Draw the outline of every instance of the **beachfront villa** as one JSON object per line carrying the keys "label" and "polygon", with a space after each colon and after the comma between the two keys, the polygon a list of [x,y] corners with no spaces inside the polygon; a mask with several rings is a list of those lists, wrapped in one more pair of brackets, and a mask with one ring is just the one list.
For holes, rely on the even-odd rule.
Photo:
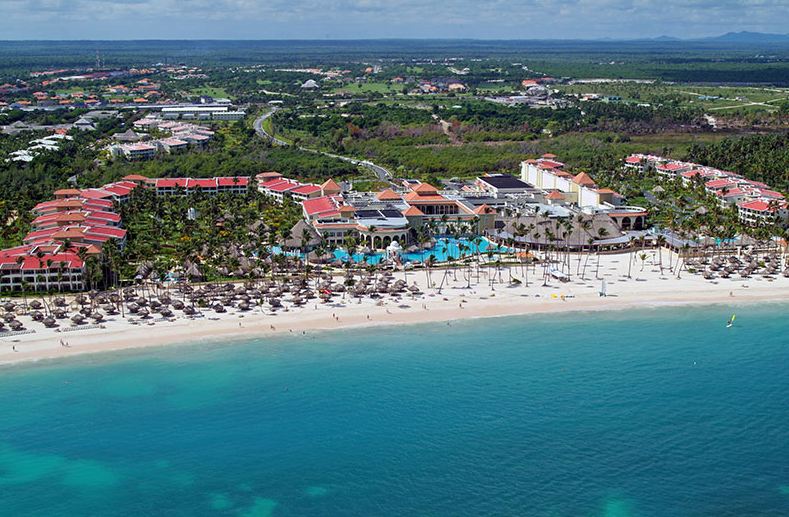
{"label": "beachfront villa", "polygon": [[756,225],[768,222],[789,222],[789,206],[783,194],[772,189],[764,183],[746,178],[736,173],[694,163],[668,159],[660,156],[641,154],[634,154],[624,159],[625,168],[639,174],[654,172],[664,177],[673,178],[679,177],[686,185],[696,181],[702,183],[706,192],[717,197],[720,207],[736,208],[740,222],[751,225]]}
{"label": "beachfront villa", "polygon": [[154,189],[157,195],[185,195],[199,192],[205,195],[230,194],[244,194],[248,192],[250,177],[182,178],[150,178],[140,175],[128,175],[118,182],[110,183],[98,188],[82,189],[71,188],[54,191],[54,199],[37,204],[32,210],[35,217],[31,225],[31,230],[23,239],[23,245],[0,251],[0,292],[29,290],[40,291],[72,291],[85,289],[86,258],[99,255],[104,245],[112,239],[120,249],[124,246],[127,232],[122,226],[121,216],[116,212],[116,204],[124,203],[136,188]]}

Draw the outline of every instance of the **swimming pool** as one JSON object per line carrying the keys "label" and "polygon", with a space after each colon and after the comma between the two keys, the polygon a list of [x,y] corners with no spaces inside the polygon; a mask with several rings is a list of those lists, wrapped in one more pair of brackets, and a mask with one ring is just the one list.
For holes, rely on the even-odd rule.
{"label": "swimming pool", "polygon": [[[489,252],[498,253],[508,253],[508,248],[500,247],[486,239],[481,239],[478,244],[464,238],[458,239],[450,237],[437,238],[433,248],[417,252],[400,252],[401,260],[405,263],[422,263],[432,254],[436,262],[443,262],[473,255],[480,253],[484,254]],[[374,265],[380,263],[386,255],[382,251],[368,254],[356,253],[352,257],[355,262],[364,262]],[[345,249],[337,249],[334,253],[335,258],[345,262],[351,258]]]}

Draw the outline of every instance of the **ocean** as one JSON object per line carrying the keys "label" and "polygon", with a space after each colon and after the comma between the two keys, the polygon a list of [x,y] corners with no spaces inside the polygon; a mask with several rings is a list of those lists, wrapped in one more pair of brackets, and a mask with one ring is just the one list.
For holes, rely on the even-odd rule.
{"label": "ocean", "polygon": [[[546,315],[320,333],[234,343],[216,343],[112,353],[0,369],[0,515],[89,516],[139,515],[352,516],[736,516],[789,515],[789,322],[786,305],[750,305]],[[732,312],[738,313],[734,328],[724,328]]]}

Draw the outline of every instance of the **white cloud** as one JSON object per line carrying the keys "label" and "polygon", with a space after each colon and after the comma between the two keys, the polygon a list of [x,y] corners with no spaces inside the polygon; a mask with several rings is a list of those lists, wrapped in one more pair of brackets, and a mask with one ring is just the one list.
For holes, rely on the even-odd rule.
{"label": "white cloud", "polygon": [[530,38],[648,37],[664,34],[685,37],[703,36],[738,30],[786,32],[789,22],[785,0],[444,0],[440,2],[423,0],[33,0],[2,0],[5,16],[15,22],[4,28],[5,38],[21,39],[40,38],[54,39],[71,37],[124,39],[160,37],[199,38],[289,38],[330,36],[334,38],[411,37]]}

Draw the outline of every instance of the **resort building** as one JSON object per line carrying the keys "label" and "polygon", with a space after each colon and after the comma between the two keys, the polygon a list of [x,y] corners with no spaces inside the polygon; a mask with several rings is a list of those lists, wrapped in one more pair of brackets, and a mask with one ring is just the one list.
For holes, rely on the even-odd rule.
{"label": "resort building", "polygon": [[[401,246],[416,242],[419,233],[423,226],[430,226],[434,232],[445,233],[453,229],[469,233],[478,233],[493,226],[497,211],[485,205],[475,207],[461,198],[448,197],[429,184],[417,182],[406,184],[410,187],[400,193],[388,188],[379,192],[350,192],[343,194],[335,181],[329,180],[320,186],[321,196],[302,200],[303,217],[326,244],[343,247],[349,238],[372,249],[386,248],[395,241]],[[284,187],[273,183],[262,187],[267,189]],[[294,181],[279,178],[268,181],[290,182]]]}
{"label": "resort building", "polygon": [[8,250],[0,250],[0,292],[10,292],[27,290],[36,291],[75,291],[84,290],[85,263],[76,252],[64,252],[61,245],[47,247],[25,246]]}
{"label": "resort building", "polygon": [[748,179],[739,174],[693,163],[667,159],[660,156],[635,154],[625,158],[625,167],[632,166],[637,160],[640,165],[640,172],[647,173],[653,171],[665,177],[680,177],[684,183],[699,182],[708,194],[715,196],[722,208],[728,207],[737,210],[739,220],[745,224],[756,225],[768,222],[789,222],[789,209],[784,194],[773,190],[765,183]]}
{"label": "resort building", "polygon": [[507,195],[516,195],[523,194],[533,188],[529,184],[509,174],[489,174],[477,178],[475,184],[482,190],[495,198],[501,198]]}
{"label": "resort building", "polygon": [[138,188],[151,188],[159,195],[189,194],[199,192],[210,195],[222,193],[246,194],[249,187],[249,177],[179,178],[149,178],[139,175],[128,175],[118,182],[110,183],[99,188],[87,189],[66,188],[54,191],[54,199],[37,204],[32,210],[34,217],[30,231],[23,239],[23,245],[0,251],[0,291],[69,291],[85,289],[84,275],[86,271],[84,261],[80,256],[82,249],[87,256],[99,255],[105,243],[113,239],[121,249],[125,244],[127,230],[123,229],[120,215],[115,210],[115,204],[126,202],[133,191]]}
{"label": "resort building", "polygon": [[558,204],[576,206],[582,212],[588,214],[604,214],[617,223],[622,230],[642,230],[646,228],[647,210],[641,207],[625,206],[623,197],[611,189],[599,187],[591,176],[585,172],[573,174],[565,170],[565,164],[556,160],[556,156],[549,154],[535,160],[526,160],[521,165],[521,180],[543,191],[545,200],[552,205]]}
{"label": "resort building", "polygon": [[250,178],[245,176],[238,176],[236,177],[192,178],[168,178],[146,179],[145,185],[153,187],[157,196],[176,195],[186,195],[198,193],[210,195],[223,193],[240,194],[244,194],[248,192]]}
{"label": "resort building", "polygon": [[324,184],[319,186],[314,184],[302,183],[296,180],[285,178],[279,173],[267,172],[256,176],[258,183],[258,190],[262,193],[271,197],[279,203],[282,203],[286,197],[292,199],[297,202],[301,202],[310,199],[314,199],[322,196],[339,194],[341,190],[338,184],[332,180],[327,180]]}

